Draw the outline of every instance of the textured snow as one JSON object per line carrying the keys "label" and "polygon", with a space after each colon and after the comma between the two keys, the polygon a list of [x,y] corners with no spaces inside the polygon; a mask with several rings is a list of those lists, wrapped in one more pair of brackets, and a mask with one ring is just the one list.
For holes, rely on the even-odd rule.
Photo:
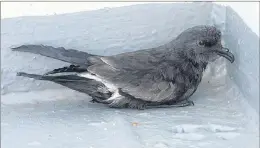
{"label": "textured snow", "polygon": [[[259,73],[258,69],[259,51],[259,38],[244,24],[242,19],[230,8],[208,3],[193,3],[187,4],[178,3],[174,4],[155,4],[137,5],[117,8],[42,17],[22,17],[1,20],[1,81],[1,132],[2,136],[1,147],[10,148],[16,147],[23,148],[33,147],[50,148],[112,148],[116,147],[129,148],[135,147],[140,148],[224,148],[259,148],[259,124],[258,120],[259,102]],[[28,43],[33,44],[45,44],[59,47],[71,48],[101,55],[108,55],[157,46],[169,41],[185,29],[199,24],[216,24],[224,33],[224,44],[235,54],[236,60],[232,65],[222,58],[209,66],[197,91],[192,97],[196,106],[181,108],[145,110],[111,109],[103,105],[90,103],[90,99],[87,95],[71,90],[50,82],[37,81],[30,79],[15,76],[16,72],[21,71],[36,73],[43,73],[51,69],[67,65],[67,63],[27,53],[10,52],[10,47]]]}

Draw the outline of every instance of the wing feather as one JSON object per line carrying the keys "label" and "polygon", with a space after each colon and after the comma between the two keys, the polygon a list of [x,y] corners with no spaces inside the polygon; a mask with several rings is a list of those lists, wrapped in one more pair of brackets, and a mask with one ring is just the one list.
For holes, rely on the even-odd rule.
{"label": "wing feather", "polygon": [[173,70],[172,73],[174,73],[174,67],[168,67],[152,69],[134,69],[134,66],[128,69],[122,69],[118,67],[114,67],[112,63],[108,64],[104,62],[104,63],[91,66],[87,70],[93,73],[109,82],[114,84],[116,87],[121,88],[122,91],[142,100],[147,101],[157,102],[166,101],[173,99],[180,95],[180,86],[175,81],[175,76],[170,73],[167,69]]}

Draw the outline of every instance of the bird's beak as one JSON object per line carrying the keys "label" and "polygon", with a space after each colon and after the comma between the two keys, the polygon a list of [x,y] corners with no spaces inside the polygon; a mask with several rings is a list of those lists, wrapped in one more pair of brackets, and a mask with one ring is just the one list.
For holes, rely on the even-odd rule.
{"label": "bird's beak", "polygon": [[218,55],[223,57],[230,61],[232,63],[233,63],[235,59],[233,54],[231,52],[230,53],[228,48],[226,48],[222,47],[221,50],[215,50],[214,52],[218,54]]}

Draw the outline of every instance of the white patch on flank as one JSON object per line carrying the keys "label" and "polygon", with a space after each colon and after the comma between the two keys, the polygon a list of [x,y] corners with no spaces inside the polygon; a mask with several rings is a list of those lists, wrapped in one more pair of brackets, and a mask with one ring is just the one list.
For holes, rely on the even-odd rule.
{"label": "white patch on flank", "polygon": [[87,72],[85,73],[78,74],[78,76],[83,77],[90,79],[93,79],[102,83],[110,90],[108,91],[114,92],[118,89],[114,84],[110,84],[112,83],[106,81],[99,77],[95,75],[91,75],[91,74]]}
{"label": "white patch on flank", "polygon": [[101,78],[95,75],[91,75],[91,74],[87,72],[85,73],[78,74],[78,76],[83,77],[90,79],[93,79],[102,83],[107,87],[109,91],[113,93],[113,95],[107,100],[112,100],[122,98],[119,96],[121,96],[118,91],[118,88],[113,84],[104,80]]}
{"label": "white patch on flank", "polygon": [[112,100],[121,99],[122,97],[119,93],[119,91],[117,89],[113,94],[108,100]]}

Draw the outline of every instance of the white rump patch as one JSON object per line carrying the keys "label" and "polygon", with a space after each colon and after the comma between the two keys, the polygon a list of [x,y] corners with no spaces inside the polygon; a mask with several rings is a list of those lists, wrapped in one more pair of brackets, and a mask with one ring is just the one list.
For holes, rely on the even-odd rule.
{"label": "white rump patch", "polygon": [[118,88],[113,84],[109,82],[108,82],[101,78],[95,75],[90,74],[89,72],[84,72],[86,73],[77,74],[78,76],[83,77],[90,79],[92,79],[98,81],[102,83],[107,87],[109,91],[113,93],[113,95],[107,100],[112,100],[117,99],[122,97],[119,96],[121,96],[118,91]]}

